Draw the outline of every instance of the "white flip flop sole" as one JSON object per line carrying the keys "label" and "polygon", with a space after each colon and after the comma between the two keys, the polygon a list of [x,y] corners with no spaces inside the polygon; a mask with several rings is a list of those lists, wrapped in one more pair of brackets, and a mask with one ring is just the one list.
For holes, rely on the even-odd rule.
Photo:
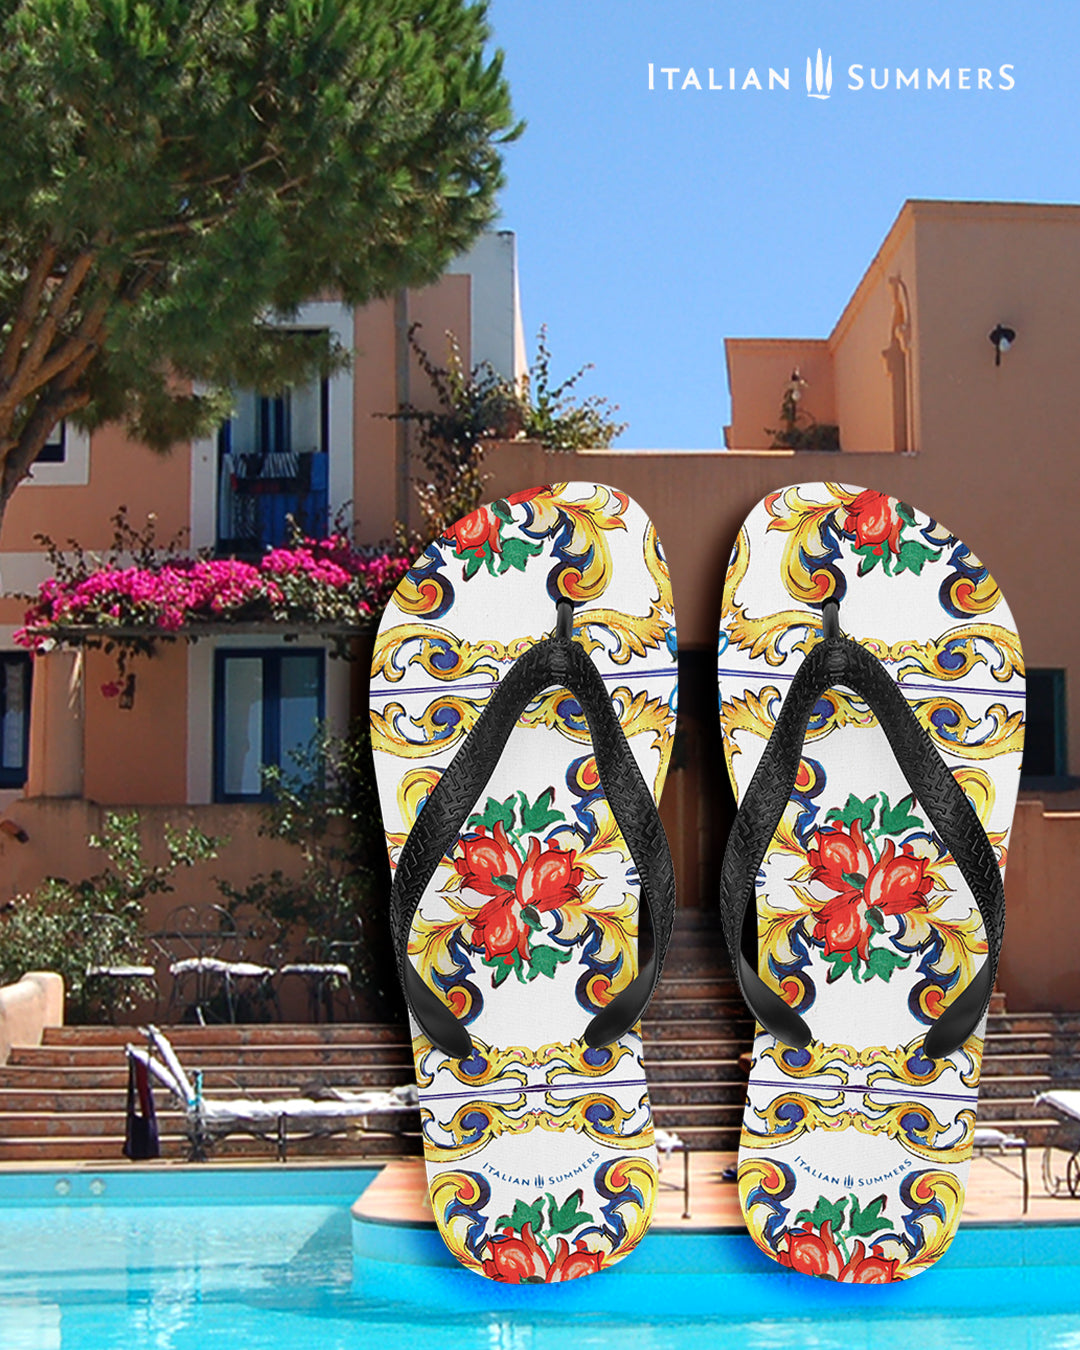
{"label": "white flip flop sole", "polygon": [[[973,1140],[985,1023],[950,1057],[930,1061],[919,1053],[926,1030],[982,963],[987,949],[985,926],[971,892],[910,788],[875,715],[859,697],[840,686],[822,696],[812,714],[794,792],[765,856],[757,891],[760,977],[804,1017],[815,1038],[804,1050],[785,1046],[758,1026],[739,1154],[739,1194],[748,1229],[761,1250],[791,1269],[844,1282],[887,1283],[923,1272],[946,1251],[959,1221]],[[718,667],[725,754],[737,798],[744,796],[795,673],[822,632],[822,602],[835,595],[843,632],[883,662],[971,803],[1003,867],[1019,781],[1025,704],[1023,657],[1012,616],[989,572],[945,526],[885,494],[832,483],[806,483],[769,495],[751,512],[738,536],[725,587]]]}
{"label": "white flip flop sole", "polygon": [[[456,845],[447,853],[416,909],[407,943],[412,964],[468,1028],[476,1054],[461,1061],[444,1054],[412,1023],[431,1208],[443,1238],[462,1265],[497,1281],[562,1281],[601,1270],[630,1252],[648,1228],[657,1184],[653,1127],[638,1033],[593,1050],[582,1039],[587,1024],[637,973],[638,886],[628,850],[600,787],[587,724],[573,695],[554,687],[535,698],[520,718]],[[532,489],[479,509],[430,546],[399,586],[380,623],[371,678],[372,739],[383,819],[393,866],[433,784],[460,750],[500,680],[515,660],[553,631],[559,595],[575,601],[574,629],[608,688],[625,737],[654,799],[660,795],[671,751],[677,675],[669,577],[655,530],[637,503],[603,484],[566,483]]]}

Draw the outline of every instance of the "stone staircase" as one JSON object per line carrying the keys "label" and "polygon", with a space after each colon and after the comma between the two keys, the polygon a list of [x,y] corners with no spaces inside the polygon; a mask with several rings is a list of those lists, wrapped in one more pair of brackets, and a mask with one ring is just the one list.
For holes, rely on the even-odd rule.
{"label": "stone staircase", "polygon": [[[8,1063],[0,1068],[0,1161],[123,1160],[127,1074],[124,1043],[143,1044],[136,1027],[48,1027],[40,1047],[12,1049]],[[201,1069],[204,1092],[217,1098],[307,1096],[331,1085],[358,1089],[387,1088],[413,1080],[413,1066],[407,1034],[402,1027],[377,1024],[250,1024],[201,1026],[186,1025],[163,1028],[189,1077]],[[354,1139],[342,1134],[310,1140],[288,1138],[288,1157],[339,1155],[357,1159],[385,1157],[420,1152],[416,1135],[369,1133]],[[184,1159],[188,1154],[183,1111],[165,1087],[154,1085],[162,1157]],[[273,1144],[241,1133],[215,1143],[211,1156],[227,1159],[274,1156]]]}
{"label": "stone staircase", "polygon": [[[647,1073],[657,1126],[674,1131],[694,1150],[736,1150],[746,1085],[737,1060],[752,1042],[752,1022],[738,994],[720,933],[706,921],[684,911],[669,951],[663,979],[645,1021]],[[140,1040],[133,1027],[63,1027],[47,1029],[42,1046],[13,1050],[8,1064],[0,1066],[0,1161],[121,1160],[127,1075],[123,1044]],[[322,1087],[388,1088],[413,1079],[408,1035],[401,1026],[374,1024],[287,1025],[250,1024],[237,1026],[178,1026],[165,1029],[189,1075],[201,1068],[205,1091],[219,1097],[310,1095]],[[1050,1112],[1034,1106],[1034,1095],[1054,1085],[1080,1085],[1080,1014],[1008,1014],[1001,995],[994,995],[979,1103],[979,1123],[1024,1134],[1033,1147],[1045,1143],[1056,1122]],[[355,1139],[342,1135],[312,1141],[289,1139],[288,1156],[390,1157],[420,1151],[417,1136],[370,1133]],[[184,1158],[183,1116],[164,1088],[155,1090],[163,1157]],[[273,1157],[272,1144],[239,1133],[213,1146],[214,1158]]]}

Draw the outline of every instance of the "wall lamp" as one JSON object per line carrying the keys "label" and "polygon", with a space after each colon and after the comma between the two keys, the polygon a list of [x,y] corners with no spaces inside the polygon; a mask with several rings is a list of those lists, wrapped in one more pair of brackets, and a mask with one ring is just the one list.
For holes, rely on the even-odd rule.
{"label": "wall lamp", "polygon": [[1016,339],[1015,329],[998,323],[988,336],[990,341],[995,346],[995,367],[1000,365],[1002,352],[1008,351]]}

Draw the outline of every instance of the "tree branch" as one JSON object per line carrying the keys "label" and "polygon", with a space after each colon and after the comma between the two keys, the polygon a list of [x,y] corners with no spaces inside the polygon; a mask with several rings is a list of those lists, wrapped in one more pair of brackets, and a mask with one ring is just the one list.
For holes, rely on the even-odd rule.
{"label": "tree branch", "polygon": [[50,274],[57,255],[57,246],[50,242],[41,251],[26,279],[18,308],[15,313],[6,345],[0,360],[0,384],[7,385],[11,380],[17,367],[19,355],[34,317],[38,310],[45,284]]}

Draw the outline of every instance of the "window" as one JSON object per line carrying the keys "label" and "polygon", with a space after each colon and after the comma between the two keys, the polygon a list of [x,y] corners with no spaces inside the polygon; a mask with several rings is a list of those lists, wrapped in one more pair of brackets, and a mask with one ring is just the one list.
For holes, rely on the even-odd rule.
{"label": "window", "polygon": [[1061,669],[1028,669],[1026,678],[1027,703],[1024,750],[1021,771],[1022,778],[1063,778],[1067,776],[1066,744],[1066,706],[1065,671]]}
{"label": "window", "polygon": [[1,653],[0,658],[0,788],[22,787],[26,781],[28,753],[31,674],[31,659],[26,653]]}
{"label": "window", "polygon": [[216,651],[214,695],[215,734],[214,793],[216,801],[266,800],[261,771],[270,766],[297,771],[291,752],[307,747],[325,710],[325,654],[322,650],[236,649]]}
{"label": "window", "polygon": [[66,433],[65,424],[62,420],[52,429],[47,440],[36,458],[35,463],[41,464],[43,463],[60,464],[66,461]]}
{"label": "window", "polygon": [[217,545],[222,553],[254,554],[289,541],[291,518],[305,533],[320,535],[327,529],[329,500],[328,437],[329,415],[329,379],[317,375],[270,396],[248,389],[236,393],[236,414],[221,427],[218,440],[218,494]]}

